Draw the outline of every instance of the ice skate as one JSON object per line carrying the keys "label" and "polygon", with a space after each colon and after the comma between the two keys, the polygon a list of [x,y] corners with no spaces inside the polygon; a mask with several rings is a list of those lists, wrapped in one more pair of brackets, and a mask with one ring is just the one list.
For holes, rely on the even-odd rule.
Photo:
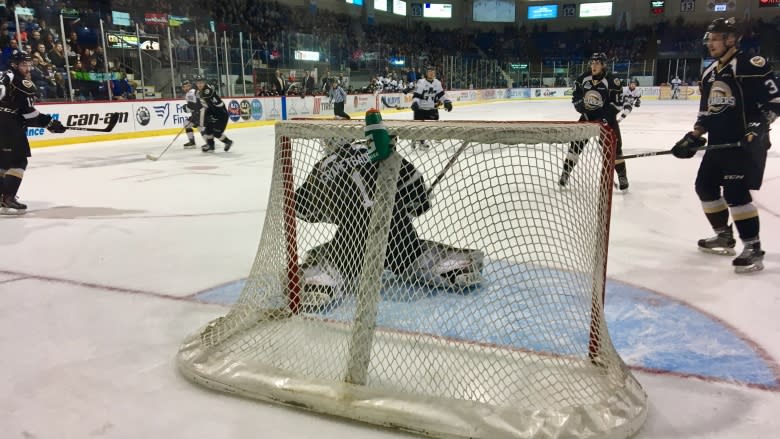
{"label": "ice skate", "polygon": [[5,215],[20,215],[25,213],[27,209],[27,205],[19,202],[16,197],[5,195],[2,197],[2,201],[0,201],[0,214]]}
{"label": "ice skate", "polygon": [[224,151],[227,152],[229,151],[233,143],[234,142],[230,139],[226,138],[223,143],[224,143]]}
{"label": "ice skate", "polygon": [[733,267],[734,265],[735,272],[741,274],[754,272],[762,270],[764,268],[763,263],[763,257],[765,253],[760,247],[760,242],[754,242],[756,243],[746,244],[741,254],[732,261]]}
{"label": "ice skate", "polygon": [[734,249],[736,242],[733,236],[733,231],[730,225],[726,230],[719,232],[716,236],[709,238],[698,240],[698,246],[699,250],[708,253],[727,256],[732,256],[736,254]]}
{"label": "ice skate", "polygon": [[615,185],[616,189],[623,193],[627,193],[628,192],[629,184],[628,180],[626,176],[618,176],[618,181]]}
{"label": "ice skate", "polygon": [[189,141],[184,144],[183,143],[183,148],[186,149],[194,149],[196,146],[196,144],[194,140],[189,140]]}
{"label": "ice skate", "polygon": [[340,273],[334,268],[326,263],[315,263],[312,264],[306,263],[302,264],[303,274],[303,284],[300,293],[300,303],[302,312],[318,312],[331,306],[344,295],[344,281]]}
{"label": "ice skate", "polygon": [[201,148],[202,152],[206,153],[209,152],[214,152],[215,150],[215,146],[212,144],[205,144],[207,145],[202,145]]}

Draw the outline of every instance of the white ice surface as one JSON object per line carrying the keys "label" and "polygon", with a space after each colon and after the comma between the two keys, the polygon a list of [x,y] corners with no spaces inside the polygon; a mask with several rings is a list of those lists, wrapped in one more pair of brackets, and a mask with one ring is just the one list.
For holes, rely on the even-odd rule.
{"label": "white ice surface", "polygon": [[[362,438],[409,437],[401,433],[216,393],[192,384],[177,374],[173,359],[182,338],[227,309],[181,299],[248,274],[256,249],[265,212],[273,149],[273,127],[229,130],[235,144],[231,153],[204,154],[173,147],[158,163],[144,160],[146,154],[159,154],[172,137],[149,138],[34,150],[20,195],[31,211],[22,218],[0,218],[0,392],[0,438]],[[762,191],[753,194],[760,211],[766,270],[751,276],[734,275],[729,259],[697,253],[694,241],[711,233],[692,187],[700,157],[682,161],[667,155],[628,161],[630,193],[614,196],[608,276],[671,296],[712,315],[764,350],[768,361],[775,366],[780,355],[780,179],[780,136],[775,129]],[[638,438],[671,439],[780,438],[780,391],[634,370],[649,395],[649,417]],[[697,112],[694,101],[666,103],[647,101],[622,124],[625,153],[667,149],[690,128]],[[452,113],[442,112],[442,118],[477,120],[571,120],[576,117],[568,101],[546,101],[456,107]],[[385,114],[385,118],[412,118],[410,113]]]}

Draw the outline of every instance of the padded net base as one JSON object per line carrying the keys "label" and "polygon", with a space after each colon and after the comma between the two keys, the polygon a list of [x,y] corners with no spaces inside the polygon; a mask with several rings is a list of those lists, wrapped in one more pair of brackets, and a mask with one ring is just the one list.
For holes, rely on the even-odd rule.
{"label": "padded net base", "polygon": [[[487,438],[623,438],[637,431],[646,417],[646,395],[613,348],[602,316],[613,167],[611,138],[599,125],[574,123],[386,122],[390,133],[398,136],[397,153],[378,165],[376,179],[357,186],[355,197],[368,196],[367,215],[357,227],[345,223],[334,210],[304,215],[302,188],[319,167],[328,176],[356,161],[352,155],[344,165],[323,168],[334,162],[322,139],[363,139],[363,122],[290,121],[276,124],[277,146],[271,195],[257,257],[239,300],[232,309],[185,340],[177,357],[181,373],[198,383],[223,391],[438,437]],[[406,254],[399,265],[388,264],[386,255],[401,193],[412,186],[399,181],[407,162],[413,165],[428,188],[435,181],[429,210],[409,216],[419,242],[442,244],[439,264],[419,265],[419,253]],[[366,242],[356,263],[351,252],[329,256],[343,273],[357,272],[356,278],[339,284],[344,293],[318,308],[303,306],[312,256],[346,230]],[[573,141],[582,147],[567,187],[559,187],[558,178]],[[449,265],[473,271],[464,283],[452,275],[432,280],[431,268]],[[321,202],[343,199],[351,194],[323,189],[312,198]],[[418,140],[427,140],[427,148],[420,148]],[[325,203],[331,209],[343,203]]]}

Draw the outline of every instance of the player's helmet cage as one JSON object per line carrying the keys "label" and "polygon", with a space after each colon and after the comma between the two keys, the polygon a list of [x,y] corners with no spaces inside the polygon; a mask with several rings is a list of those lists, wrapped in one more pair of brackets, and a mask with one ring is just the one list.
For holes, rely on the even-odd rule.
{"label": "player's helmet cage", "polygon": [[336,152],[342,148],[346,147],[350,147],[354,141],[354,139],[351,140],[346,138],[340,137],[321,138],[321,142],[324,152],[327,154],[331,154]]}
{"label": "player's helmet cage", "polygon": [[607,61],[608,59],[606,54],[604,53],[593,53],[590,58],[591,63],[596,61],[600,62],[603,66],[607,66]]}
{"label": "player's helmet cage", "polygon": [[721,18],[715,18],[708,26],[703,39],[703,44],[706,45],[709,41],[712,34],[735,34],[739,40],[740,33],[736,25],[736,20],[733,16],[727,19]]}

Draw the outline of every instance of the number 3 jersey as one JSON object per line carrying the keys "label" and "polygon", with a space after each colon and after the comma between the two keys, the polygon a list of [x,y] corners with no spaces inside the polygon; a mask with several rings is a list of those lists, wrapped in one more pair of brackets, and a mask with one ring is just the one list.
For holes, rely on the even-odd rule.
{"label": "number 3 jersey", "polygon": [[715,61],[703,71],[700,84],[701,96],[698,118],[695,125],[702,127],[709,133],[711,143],[738,142],[747,132],[750,123],[767,123],[765,112],[780,113],[780,92],[777,79],[768,61],[760,56],[752,56],[739,52],[725,62]]}

